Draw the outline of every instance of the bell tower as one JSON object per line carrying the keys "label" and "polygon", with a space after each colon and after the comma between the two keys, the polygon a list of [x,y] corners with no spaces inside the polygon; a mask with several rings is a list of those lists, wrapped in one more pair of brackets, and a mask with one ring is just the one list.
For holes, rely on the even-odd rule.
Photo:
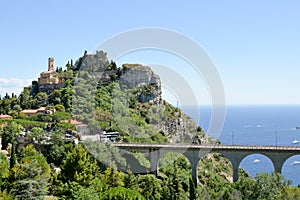
{"label": "bell tower", "polygon": [[48,71],[54,71],[54,58],[49,58],[48,61]]}

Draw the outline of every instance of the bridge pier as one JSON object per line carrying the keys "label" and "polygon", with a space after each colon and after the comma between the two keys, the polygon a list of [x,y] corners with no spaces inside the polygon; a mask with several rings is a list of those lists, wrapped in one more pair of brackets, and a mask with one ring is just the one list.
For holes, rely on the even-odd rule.
{"label": "bridge pier", "polygon": [[199,159],[200,161],[199,154],[199,150],[190,150],[186,151],[183,155],[189,160],[191,166],[192,172],[192,179],[194,183],[194,185],[197,185],[198,183],[198,177],[197,170]]}
{"label": "bridge pier", "polygon": [[274,167],[274,172],[281,173],[282,173],[282,168],[286,160],[290,157],[294,155],[294,154],[291,153],[285,154],[274,152],[267,152],[269,153],[264,153],[264,155],[268,157],[272,162]]}
{"label": "bridge pier", "polygon": [[149,149],[149,156],[150,166],[151,164],[150,169],[151,173],[153,173],[157,178],[158,174],[158,165],[160,157],[160,150],[158,149]]}
{"label": "bridge pier", "polygon": [[238,172],[239,166],[241,162],[249,153],[243,152],[225,152],[221,153],[222,156],[227,158],[231,162],[233,170],[233,182],[236,182],[238,179]]}

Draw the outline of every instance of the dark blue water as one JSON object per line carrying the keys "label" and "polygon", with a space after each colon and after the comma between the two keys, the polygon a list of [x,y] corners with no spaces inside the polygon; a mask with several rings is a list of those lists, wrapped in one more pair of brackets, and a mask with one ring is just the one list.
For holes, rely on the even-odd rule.
{"label": "dark blue water", "polygon": [[[295,146],[300,146],[300,143],[294,144],[294,140],[300,140],[300,129],[296,129],[296,127],[300,127],[300,105],[280,105],[256,106],[250,105],[252,106],[227,106],[225,122],[221,133],[218,139],[224,144],[249,145],[262,145]],[[240,166],[246,170],[251,176],[255,177],[256,173],[263,172],[270,172],[274,170],[272,163],[267,157],[259,154],[253,154],[245,158],[242,162]],[[300,161],[300,155],[292,157],[286,161],[283,167],[282,172],[285,178],[292,180],[294,185],[300,184],[300,164],[294,163],[296,161]],[[210,107],[200,107],[200,112],[199,125],[207,130],[209,126],[211,114]],[[185,108],[187,114],[192,114],[192,110]]]}

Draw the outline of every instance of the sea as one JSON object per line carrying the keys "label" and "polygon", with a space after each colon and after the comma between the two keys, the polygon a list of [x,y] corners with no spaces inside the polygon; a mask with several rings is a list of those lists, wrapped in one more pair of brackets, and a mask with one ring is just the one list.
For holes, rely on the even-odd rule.
{"label": "sea", "polygon": [[[237,145],[251,145],[296,146],[300,146],[300,105],[231,105],[226,107],[226,114],[223,128],[217,139],[219,139],[222,144]],[[270,160],[270,159],[263,155],[259,154],[252,154],[244,158],[240,165],[240,167],[247,171],[253,178],[258,173],[265,172],[270,173],[275,170]],[[290,158],[285,162],[282,171],[282,175],[287,179],[291,180],[293,185],[300,185],[300,156],[297,155]],[[197,122],[205,131],[208,130],[211,120],[211,106],[200,106],[200,108],[185,107],[184,110],[188,115],[196,117],[195,112],[198,112]]]}

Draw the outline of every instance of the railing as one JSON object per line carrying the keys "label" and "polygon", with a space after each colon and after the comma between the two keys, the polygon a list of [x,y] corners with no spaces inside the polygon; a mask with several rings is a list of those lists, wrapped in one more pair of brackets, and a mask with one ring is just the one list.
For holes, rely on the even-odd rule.
{"label": "railing", "polygon": [[229,150],[280,150],[285,151],[283,150],[290,151],[300,151],[300,146],[264,146],[240,145],[221,145],[223,144],[207,145],[187,144],[163,144],[135,143],[112,143],[112,145],[118,147],[123,148],[121,147],[136,148],[159,148],[159,149],[163,148],[174,149],[174,148],[179,149],[209,149],[220,150],[224,149]]}

